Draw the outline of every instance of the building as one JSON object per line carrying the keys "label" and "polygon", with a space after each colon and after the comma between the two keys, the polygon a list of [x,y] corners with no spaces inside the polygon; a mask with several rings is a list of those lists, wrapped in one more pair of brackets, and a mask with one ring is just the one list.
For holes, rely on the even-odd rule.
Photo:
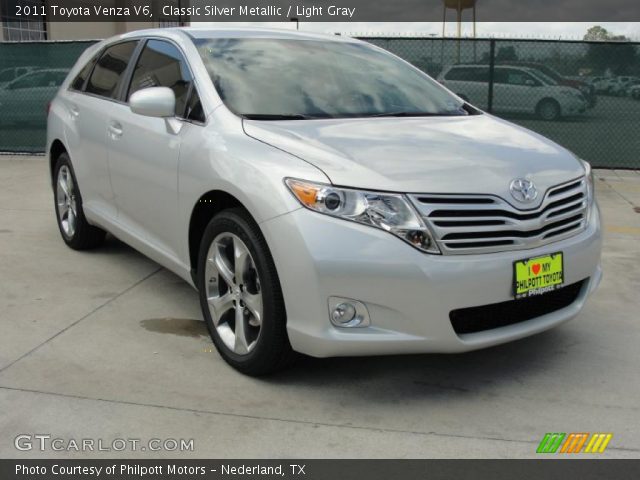
{"label": "building", "polygon": [[[32,17],[28,20],[15,16],[15,5],[34,8],[41,8],[48,0],[0,0],[0,41],[22,41],[100,39],[134,30],[158,27],[169,27],[183,25],[188,22],[177,22],[168,19],[150,22],[52,22],[47,20],[46,16],[38,17]],[[122,2],[119,0],[104,0],[100,3],[108,7],[110,3],[116,5]],[[176,0],[177,5],[181,0]]]}

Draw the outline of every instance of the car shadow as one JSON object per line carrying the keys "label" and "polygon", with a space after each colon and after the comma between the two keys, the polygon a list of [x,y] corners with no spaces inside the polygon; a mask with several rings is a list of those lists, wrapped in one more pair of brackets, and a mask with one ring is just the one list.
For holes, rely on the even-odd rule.
{"label": "car shadow", "polygon": [[444,395],[458,397],[483,393],[491,395],[500,384],[507,383],[525,385],[530,378],[545,374],[557,362],[565,362],[568,349],[574,342],[570,336],[561,329],[555,329],[525,339],[486,349],[460,354],[434,354],[368,357],[349,357],[320,359],[303,356],[290,368],[268,377],[260,378],[261,382],[288,387],[337,388],[342,392],[349,391],[355,396],[361,396],[384,403]]}
{"label": "car shadow", "polygon": [[[355,397],[366,396],[368,400],[386,403],[446,395],[457,397],[481,393],[491,395],[495,388],[505,383],[525,385],[531,378],[543,375],[558,364],[566,362],[571,348],[578,342],[568,331],[560,327],[524,339],[485,349],[456,354],[422,354],[357,357],[315,358],[302,355],[288,368],[270,375],[253,379],[266,385],[286,387],[295,390],[299,388],[317,388],[339,390],[342,395],[346,392]],[[164,318],[142,321],[141,326],[148,330],[193,337],[196,341],[210,341],[204,321],[197,319],[180,319]],[[135,250],[109,234],[105,246],[99,250],[101,254],[121,254],[129,251],[135,255],[139,255]],[[193,300],[197,303],[197,293],[193,290]],[[176,282],[183,281],[175,275]]]}

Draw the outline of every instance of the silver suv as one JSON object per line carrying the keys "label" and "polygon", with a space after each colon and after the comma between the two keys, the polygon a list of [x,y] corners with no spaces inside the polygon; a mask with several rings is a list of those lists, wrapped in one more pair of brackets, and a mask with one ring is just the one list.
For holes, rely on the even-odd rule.
{"label": "silver suv", "polygon": [[246,374],[259,375],[284,367],[299,352],[317,357],[463,351],[491,346],[546,330],[576,316],[600,281],[601,230],[589,165],[543,137],[477,110],[412,66],[385,51],[356,40],[273,30],[188,28],[143,31],[117,36],[89,48],[71,71],[51,105],[48,121],[48,147],[56,215],[63,240],[74,250],[97,247],[109,232],[185,279],[198,290],[202,312],[216,348],[229,364]]}

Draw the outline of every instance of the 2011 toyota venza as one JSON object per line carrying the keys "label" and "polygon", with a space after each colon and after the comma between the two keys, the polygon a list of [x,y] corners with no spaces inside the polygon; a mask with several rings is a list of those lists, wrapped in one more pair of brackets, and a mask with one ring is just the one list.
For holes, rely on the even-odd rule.
{"label": "2011 toyota venza", "polygon": [[518,339],[553,327],[577,315],[600,281],[601,228],[589,164],[549,140],[473,107],[403,60],[369,44],[347,38],[258,29],[183,29],[137,31],[98,43],[83,53],[50,106],[47,143],[57,219],[62,238],[74,250],[99,246],[108,231],[197,287],[204,318],[216,347],[228,364],[249,375],[263,374],[285,366],[299,352],[317,357],[435,352],[460,352]]}

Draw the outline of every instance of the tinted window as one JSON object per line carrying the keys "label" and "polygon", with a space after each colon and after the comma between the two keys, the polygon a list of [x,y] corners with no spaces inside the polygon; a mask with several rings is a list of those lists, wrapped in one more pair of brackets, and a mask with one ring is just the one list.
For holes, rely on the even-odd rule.
{"label": "tinted window", "polygon": [[534,80],[532,76],[525,72],[520,70],[510,69],[498,69],[498,67],[495,71],[494,78],[495,83],[499,84],[518,85],[520,86],[528,84],[526,82],[530,82],[539,83]]}
{"label": "tinted window", "polygon": [[137,41],[117,44],[107,49],[98,61],[92,73],[86,88],[86,92],[91,93],[109,98],[115,98],[119,82],[136,47]]}
{"label": "tinted window", "polygon": [[96,60],[96,57],[94,57],[84,66],[80,72],[73,81],[71,85],[72,89],[81,91],[83,88],[86,80],[91,72],[91,71]]}
{"label": "tinted window", "polygon": [[489,72],[489,67],[453,67],[446,75],[446,80],[453,81],[488,82]]}
{"label": "tinted window", "polygon": [[194,87],[189,98],[186,109],[185,114],[186,119],[203,123],[205,122],[204,114],[201,102],[197,91]]}
{"label": "tinted window", "polygon": [[155,40],[149,40],[145,46],[136,65],[129,90],[128,98],[137,91],[145,88],[162,86],[170,88],[174,91],[176,99],[176,116],[183,117],[192,80],[189,70],[183,57],[178,49],[173,45],[167,42]]}
{"label": "tinted window", "polygon": [[235,38],[231,39],[198,39],[194,41],[218,93],[230,110],[242,115],[256,118],[294,116],[329,118],[334,117],[362,117],[385,114],[466,115],[461,101],[450,94],[439,84],[394,56],[363,43],[319,40]]}

